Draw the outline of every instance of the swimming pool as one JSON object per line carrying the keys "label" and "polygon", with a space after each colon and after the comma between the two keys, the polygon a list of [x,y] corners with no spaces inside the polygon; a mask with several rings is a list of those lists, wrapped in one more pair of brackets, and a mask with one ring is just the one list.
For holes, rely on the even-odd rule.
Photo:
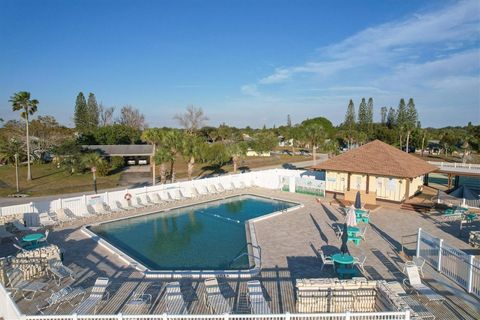
{"label": "swimming pool", "polygon": [[247,269],[251,267],[247,249],[247,235],[245,222],[271,213],[288,209],[299,204],[290,202],[250,195],[240,195],[223,199],[175,209],[93,225],[89,227],[90,231],[104,239],[109,243],[140,263],[150,270],[238,270]]}

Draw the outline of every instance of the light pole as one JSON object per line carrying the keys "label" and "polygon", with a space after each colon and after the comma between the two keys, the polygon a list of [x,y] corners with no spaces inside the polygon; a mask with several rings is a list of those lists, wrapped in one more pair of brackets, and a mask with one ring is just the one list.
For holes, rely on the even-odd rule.
{"label": "light pole", "polygon": [[16,191],[18,194],[19,190],[19,186],[18,169],[18,153],[16,153],[15,155],[15,159],[16,175]]}
{"label": "light pole", "polygon": [[93,178],[94,190],[95,194],[97,194],[97,190],[96,177],[96,167],[92,167],[91,170],[93,174]]}

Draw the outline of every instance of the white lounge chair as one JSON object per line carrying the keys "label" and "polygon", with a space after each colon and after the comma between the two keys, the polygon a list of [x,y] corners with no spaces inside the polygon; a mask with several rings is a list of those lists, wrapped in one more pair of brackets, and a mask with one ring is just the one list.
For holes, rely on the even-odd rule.
{"label": "white lounge chair", "polygon": [[429,301],[441,301],[446,299],[444,297],[436,293],[429,287],[423,284],[421,280],[418,268],[416,265],[405,265],[405,269],[407,277],[403,281],[404,285],[413,289],[417,294],[425,296]]}
{"label": "white lounge chair", "polygon": [[171,203],[175,201],[168,195],[168,192],[164,191],[162,192],[160,192],[159,195],[161,200],[167,203]]}
{"label": "white lounge chair", "polygon": [[94,208],[96,214],[99,215],[107,215],[112,213],[111,210],[107,209],[107,207],[105,203],[103,202],[98,202],[93,205],[93,209]]}
{"label": "white lounge chair", "polygon": [[187,193],[184,189],[179,189],[179,192],[181,196],[185,199],[192,199],[193,197],[191,193]]}
{"label": "white lounge chair", "polygon": [[120,201],[117,201],[116,204],[117,208],[119,208],[124,211],[134,210],[137,208],[133,206],[131,206],[130,202],[124,199]]}
{"label": "white lounge chair", "polygon": [[207,187],[208,193],[213,194],[218,194],[219,192],[215,187],[214,185],[208,185]]}
{"label": "white lounge chair", "polygon": [[[24,276],[22,270],[15,268],[7,272],[8,284],[13,291],[13,295],[20,291],[26,300],[32,300],[35,296],[36,293],[45,291],[43,290],[47,285],[47,283],[40,282],[36,281],[30,281],[24,280]],[[31,299],[26,296],[26,293],[32,293]]]}
{"label": "white lounge chair", "polygon": [[220,290],[218,282],[216,278],[205,279],[206,299],[206,304],[217,314],[229,314],[232,310],[226,299],[225,299]]}
{"label": "white lounge chair", "polygon": [[56,215],[51,215],[47,212],[44,212],[39,214],[39,224],[45,227],[53,226],[59,223],[57,218]]}
{"label": "white lounge chair", "polygon": [[64,265],[60,260],[56,259],[52,259],[48,261],[47,271],[48,270],[49,271],[56,282],[58,287],[59,286],[62,280],[66,278],[71,278],[73,281],[75,278],[75,273],[69,268]]}
{"label": "white lounge chair", "polygon": [[155,193],[153,196],[154,202],[155,202],[160,205],[164,205],[168,203],[162,199],[160,195],[160,193]]}
{"label": "white lounge chair", "polygon": [[257,279],[252,281],[248,281],[247,284],[248,299],[250,303],[250,307],[252,314],[271,314],[271,310],[263,294],[262,288],[260,283]]}
{"label": "white lounge chair", "polygon": [[215,185],[215,189],[216,188],[218,192],[222,193],[226,193],[227,191],[223,186],[221,183],[217,183],[219,184]]}
{"label": "white lounge chair", "polygon": [[195,187],[195,189],[198,195],[202,197],[205,197],[209,195],[208,189],[204,186]]}
{"label": "white lounge chair", "polygon": [[181,194],[179,190],[173,190],[169,192],[168,193],[171,199],[173,199],[175,201],[180,201],[184,200],[184,198]]}
{"label": "white lounge chair", "polygon": [[96,279],[96,280],[91,292],[89,296],[76,307],[72,312],[78,314],[87,314],[93,307],[96,314],[96,308],[101,301],[106,295],[108,300],[109,293],[106,289],[109,283],[109,279],[104,277],[100,277]]}
{"label": "white lounge chair", "polygon": [[220,184],[225,191],[228,192],[233,192],[234,190],[234,189],[231,184],[227,184],[221,183]]}
{"label": "white lounge chair", "polygon": [[181,291],[179,282],[172,282],[167,284],[165,297],[167,312],[169,314],[176,315],[180,315],[187,314],[187,305],[183,298]]}
{"label": "white lounge chair", "polygon": [[152,295],[141,292],[142,293],[136,292],[134,292],[129,300],[125,305],[122,311],[124,313],[129,315],[148,314],[148,310],[152,300]]}
{"label": "white lounge chair", "polygon": [[324,266],[329,265],[334,266],[334,262],[331,256],[326,256],[323,251],[324,250],[319,250],[319,252],[322,262],[321,270],[323,270]]}
{"label": "white lounge chair", "polygon": [[55,210],[55,214],[56,214],[58,220],[62,223],[70,222],[74,220],[75,220],[76,217],[73,214],[69,209],[61,208]]}
{"label": "white lounge chair", "polygon": [[54,312],[56,313],[62,304],[66,302],[73,306],[72,302],[77,296],[82,296],[82,300],[86,292],[84,288],[78,287],[73,287],[67,286],[57,291],[52,291],[52,293],[49,297],[44,300],[46,304],[42,305],[37,305],[37,310],[43,315],[45,310],[56,305],[57,306]]}
{"label": "white lounge chair", "polygon": [[147,202],[145,197],[143,196],[145,195],[140,195],[136,197],[135,196],[136,203],[138,206],[143,207],[147,207],[153,205]]}
{"label": "white lounge chair", "polygon": [[366,256],[364,255],[359,256],[361,257],[354,257],[354,261],[355,260],[353,264],[354,266],[356,265],[365,273],[364,266],[366,260]]}

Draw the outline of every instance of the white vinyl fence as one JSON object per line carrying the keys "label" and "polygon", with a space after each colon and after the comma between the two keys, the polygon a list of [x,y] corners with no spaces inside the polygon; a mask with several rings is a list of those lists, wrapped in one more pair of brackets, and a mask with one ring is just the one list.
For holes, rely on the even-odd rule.
{"label": "white vinyl fence", "polygon": [[216,177],[189,181],[179,182],[171,184],[161,184],[154,186],[136,188],[75,197],[61,198],[51,201],[37,201],[24,204],[4,207],[0,207],[0,216],[18,215],[22,216],[31,215],[37,215],[44,212],[53,212],[60,208],[68,209],[74,214],[78,216],[87,215],[87,205],[92,205],[96,202],[104,202],[110,206],[115,206],[117,202],[122,201],[127,193],[133,197],[144,194],[153,193],[165,190],[171,190],[180,189],[188,195],[194,187],[201,188],[211,185],[216,185],[221,184],[226,186],[233,184],[237,185],[242,183],[248,186],[255,186],[268,189],[278,189],[282,188],[281,177],[298,177],[306,171],[302,170],[272,169],[270,170],[257,171],[233,175],[227,175]]}
{"label": "white vinyl fence", "polygon": [[470,293],[480,298],[480,261],[472,255],[469,255],[458,249],[444,243],[443,239],[437,238],[431,235],[419,228],[417,240],[417,250],[416,255],[425,259],[433,268],[442,273]]}
{"label": "white vinyl fence", "polygon": [[344,313],[306,314],[291,314],[287,313],[283,314],[253,315],[244,314],[240,315],[169,315],[165,314],[153,315],[125,315],[121,314],[109,315],[79,315],[75,314],[69,315],[26,315],[21,313],[1,283],[0,286],[0,318],[7,320],[135,320],[192,320],[196,319],[225,320],[315,320],[325,319],[332,320],[410,320],[410,311],[392,312],[362,313],[352,313],[348,312]]}

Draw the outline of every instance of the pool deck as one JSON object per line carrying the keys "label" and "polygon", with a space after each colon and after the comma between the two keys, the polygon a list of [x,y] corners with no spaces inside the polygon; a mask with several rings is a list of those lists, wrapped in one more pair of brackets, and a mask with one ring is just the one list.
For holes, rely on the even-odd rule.
{"label": "pool deck", "polygon": [[[336,277],[331,267],[327,266],[321,271],[321,261],[317,253],[320,248],[328,255],[338,252],[341,242],[335,235],[332,224],[344,222],[344,217],[337,207],[329,205],[327,200],[320,205],[313,196],[255,188],[233,193],[250,193],[303,203],[304,207],[275,217],[255,222],[256,236],[262,252],[262,271],[258,278],[261,282],[273,313],[296,312],[294,287],[295,279],[310,278]],[[90,220],[58,228],[49,235],[49,242],[58,245],[65,251],[64,263],[78,273],[71,285],[91,288],[97,276],[107,276],[112,280],[108,290],[111,296],[96,312],[102,314],[128,313],[124,306],[134,292],[145,292],[153,295],[152,303],[144,313],[162,314],[167,311],[163,297],[166,280],[145,279],[142,273],[129,266],[114,254],[88,237],[80,228],[83,224],[108,220],[108,217],[95,217]],[[352,242],[348,244],[350,253],[355,257],[363,254],[367,257],[364,276],[373,280],[402,281],[405,277],[402,272],[403,261],[398,252],[401,246],[402,236],[415,234],[419,227],[433,235],[443,238],[446,243],[474,254],[479,253],[458,237],[458,223],[441,223],[436,216],[400,210],[397,205],[383,207],[370,214],[370,226],[366,233],[366,241],[355,247]],[[425,281],[448,299],[443,304],[432,302],[426,306],[439,319],[480,319],[479,301],[466,293],[442,276],[438,276],[426,268]],[[247,280],[219,279],[221,290],[235,313],[249,313],[246,291]],[[182,294],[188,303],[188,313],[193,314],[212,314],[205,302],[205,289],[203,281],[183,279],[181,283]],[[33,303],[16,296],[16,300],[21,310],[27,314],[39,314],[36,308],[50,293],[43,293],[36,296]],[[4,243],[0,247],[3,256],[12,251],[12,244]],[[57,313],[69,314],[74,308],[65,303]],[[406,249],[413,250],[415,238],[410,238]],[[194,199],[181,202],[182,206],[197,203]],[[48,288],[54,290],[59,288],[51,281]],[[211,196],[212,201],[223,196]],[[121,215],[131,216],[139,212]]]}

